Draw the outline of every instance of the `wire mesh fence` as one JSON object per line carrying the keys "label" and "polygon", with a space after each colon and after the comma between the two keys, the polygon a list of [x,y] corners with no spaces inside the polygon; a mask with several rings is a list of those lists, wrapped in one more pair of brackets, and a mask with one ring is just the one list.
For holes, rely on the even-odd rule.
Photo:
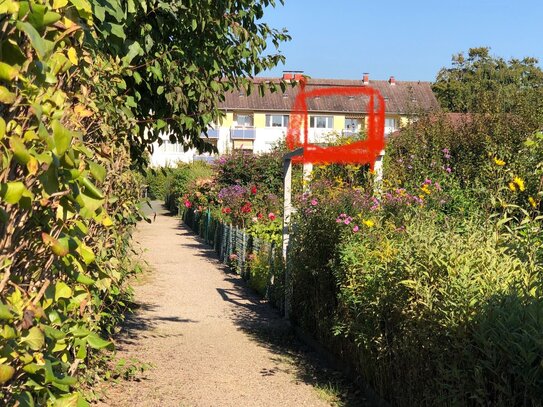
{"label": "wire mesh fence", "polygon": [[211,246],[217,254],[220,261],[247,281],[251,287],[284,313],[284,269],[281,248],[274,244],[250,235],[241,228],[227,224],[213,217],[209,211],[197,211],[191,208],[186,208],[181,214],[184,223],[203,239],[205,243]]}

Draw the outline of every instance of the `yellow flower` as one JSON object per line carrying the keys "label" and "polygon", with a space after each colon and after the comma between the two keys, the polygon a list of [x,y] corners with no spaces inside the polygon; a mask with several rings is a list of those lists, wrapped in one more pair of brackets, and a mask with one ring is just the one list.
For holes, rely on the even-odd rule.
{"label": "yellow flower", "polygon": [[494,161],[496,165],[500,166],[504,166],[505,165],[505,161],[502,160],[495,157],[494,156]]}
{"label": "yellow flower", "polygon": [[427,184],[424,184],[421,188],[421,190],[425,193],[429,195],[432,192],[429,189],[429,188]]}
{"label": "yellow flower", "polygon": [[374,222],[371,220],[364,220],[363,223],[367,226],[371,228],[372,227],[374,227]]}
{"label": "yellow flower", "polygon": [[528,199],[529,202],[532,207],[535,208],[537,207],[537,204],[534,198],[530,196]]}
{"label": "yellow flower", "polygon": [[525,190],[525,186],[524,182],[521,178],[517,177],[515,177],[513,181],[518,187],[520,191],[524,191]]}
{"label": "yellow flower", "polygon": [[515,183],[511,182],[509,182],[508,186],[510,190],[514,192],[515,190],[516,192],[516,188]]}

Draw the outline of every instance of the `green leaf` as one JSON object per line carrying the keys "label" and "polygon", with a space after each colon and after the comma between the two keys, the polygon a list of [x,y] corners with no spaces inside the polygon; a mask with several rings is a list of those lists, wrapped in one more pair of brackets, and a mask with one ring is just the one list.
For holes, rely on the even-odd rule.
{"label": "green leaf", "polygon": [[47,50],[47,46],[45,41],[41,37],[38,32],[30,23],[26,22],[18,21],[16,25],[17,29],[24,32],[28,37],[32,46],[36,52],[37,55],[40,60],[44,60],[46,56]]}
{"label": "green leaf", "polygon": [[10,65],[3,62],[0,62],[0,80],[7,81],[5,82],[10,82],[16,77],[18,73],[18,69]]}
{"label": "green leaf", "polygon": [[74,5],[76,8],[79,14],[82,18],[88,18],[92,16],[92,11],[91,4],[86,0],[70,0],[70,3]]}
{"label": "green leaf", "polygon": [[61,19],[63,17],[58,13],[49,11],[45,13],[43,19],[43,25],[46,26],[53,24]]}
{"label": "green leaf", "polygon": [[66,335],[65,333],[58,329],[46,325],[44,326],[43,327],[45,336],[48,338],[52,339],[57,340],[63,339]]}
{"label": "green leaf", "polygon": [[13,136],[9,140],[10,147],[14,154],[17,159],[21,164],[26,165],[32,158],[27,149],[23,141],[18,137]]}
{"label": "green leaf", "polygon": [[5,135],[6,127],[6,123],[4,119],[0,117],[0,141]]}
{"label": "green leaf", "polygon": [[54,407],[78,407],[79,394],[77,393],[71,393],[73,394],[57,399],[54,404]]}
{"label": "green leaf", "polygon": [[60,156],[64,154],[69,147],[73,138],[73,133],[69,130],[64,127],[58,120],[54,120],[51,125],[53,130],[53,135],[55,143],[56,154]]}
{"label": "green leaf", "polygon": [[89,161],[89,163],[90,171],[92,175],[97,181],[102,182],[104,181],[106,175],[106,171],[105,167],[92,161]]}
{"label": "green leaf", "polygon": [[35,405],[32,394],[28,391],[25,391],[17,397],[17,401],[19,402],[19,407],[35,407]]}
{"label": "green leaf", "polygon": [[143,50],[138,42],[133,42],[128,48],[128,52],[123,59],[123,64],[126,66],[130,65],[130,64],[135,57],[143,55],[144,51]]}
{"label": "green leaf", "polygon": [[83,259],[84,263],[88,265],[94,262],[95,260],[95,256],[91,248],[85,245],[86,244],[81,244],[78,248],[77,250]]}
{"label": "green leaf", "polygon": [[13,376],[15,372],[15,370],[12,366],[5,364],[0,364],[0,385],[3,385],[10,380]]}
{"label": "green leaf", "polygon": [[111,33],[121,39],[126,40],[126,37],[123,26],[118,24],[109,23],[105,25],[108,25]]}
{"label": "green leaf", "polygon": [[31,327],[27,335],[22,338],[22,341],[28,344],[29,348],[36,351],[41,349],[45,343],[45,339],[42,331],[37,327]]}
{"label": "green leaf", "polygon": [[88,335],[86,339],[88,344],[94,349],[102,349],[112,345],[112,343],[103,339],[98,335],[96,333],[92,333]]}
{"label": "green leaf", "polygon": [[55,286],[55,301],[57,301],[61,298],[71,298],[72,296],[72,290],[66,283],[62,282],[58,282]]}
{"label": "green leaf", "polygon": [[104,197],[102,191],[95,186],[88,178],[84,177],[79,177],[78,181],[84,189],[84,193],[94,199],[102,200]]}
{"label": "green leaf", "polygon": [[16,182],[12,182],[4,183],[0,184],[0,197],[6,202],[10,204],[14,204],[18,203],[21,198],[27,190],[23,183],[19,181],[14,181]]}
{"label": "green leaf", "polygon": [[13,318],[13,315],[10,310],[9,307],[1,302],[0,303],[0,320],[9,320]]}
{"label": "green leaf", "polygon": [[48,245],[50,247],[54,254],[55,254],[62,257],[67,255],[69,252],[69,248],[67,244],[64,244],[64,241],[62,242],[56,239],[48,234],[44,232],[42,232],[41,236],[44,243]]}
{"label": "green leaf", "polygon": [[2,86],[0,86],[0,102],[6,104],[12,104],[16,101],[16,97],[15,93],[10,92],[6,87]]}
{"label": "green leaf", "polygon": [[16,1],[10,0],[3,0],[0,4],[0,14],[10,14],[18,12],[19,6],[19,5]]}
{"label": "green leaf", "polygon": [[87,285],[89,286],[94,284],[95,282],[94,280],[82,273],[77,273],[76,277],[76,281],[82,284]]}

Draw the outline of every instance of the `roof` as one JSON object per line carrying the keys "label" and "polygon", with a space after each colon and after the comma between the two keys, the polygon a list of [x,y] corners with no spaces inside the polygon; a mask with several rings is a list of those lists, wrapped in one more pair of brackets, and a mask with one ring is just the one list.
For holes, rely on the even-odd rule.
{"label": "roof", "polygon": [[[306,80],[306,92],[317,88],[338,87],[358,87],[369,86],[378,90],[385,99],[386,113],[391,114],[414,114],[423,111],[430,111],[439,109],[439,104],[432,91],[430,82],[412,81],[395,81],[394,85],[384,80],[370,80],[368,85],[364,85],[363,80],[315,79]],[[288,86],[284,94],[278,86],[278,92],[272,92],[267,89],[262,97],[256,88],[249,96],[239,91],[228,92],[225,96],[225,100],[220,103],[220,108],[228,110],[271,111],[290,112],[300,88]],[[308,112],[358,114],[366,112],[369,98],[365,96],[358,96],[352,97],[341,95],[330,96],[307,99]],[[253,83],[258,84],[265,82],[280,83],[280,78],[254,78]]]}

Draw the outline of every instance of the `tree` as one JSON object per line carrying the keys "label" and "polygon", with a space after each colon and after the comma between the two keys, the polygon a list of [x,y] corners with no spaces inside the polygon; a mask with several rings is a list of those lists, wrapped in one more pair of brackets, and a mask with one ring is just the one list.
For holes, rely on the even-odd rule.
{"label": "tree", "polygon": [[511,59],[507,61],[500,57],[494,57],[490,55],[490,47],[470,48],[467,57],[462,53],[452,56],[452,68],[442,68],[438,74],[433,89],[443,108],[452,112],[465,112],[476,113],[499,112],[518,113],[529,105],[536,114],[541,115],[543,103],[543,71],[539,68],[537,59],[529,57],[521,59]]}
{"label": "tree", "polygon": [[275,66],[285,58],[279,53],[264,54],[269,44],[273,44],[276,52],[280,43],[290,39],[285,30],[276,30],[259,21],[263,16],[265,7],[275,6],[275,0],[210,1],[196,0],[147,0],[136,2],[129,0],[120,4],[115,0],[91,0],[101,41],[100,46],[112,55],[124,55],[124,62],[130,65],[124,76],[126,92],[133,100],[132,111],[139,125],[132,134],[131,143],[134,157],[140,157],[142,151],[158,138],[158,130],[172,130],[171,139],[190,147],[210,151],[211,147],[201,136],[211,123],[218,123],[224,114],[217,107],[225,92],[237,88],[251,93],[252,82],[249,78],[264,70]]}
{"label": "tree", "polygon": [[[112,345],[100,337],[113,332],[126,306],[126,277],[135,271],[130,259],[130,234],[139,216],[138,176],[131,168],[142,161],[144,151],[156,137],[156,131],[169,126],[185,144],[204,148],[200,133],[211,122],[221,118],[216,104],[225,90],[249,85],[245,78],[282,60],[281,54],[261,56],[269,40],[276,45],[289,36],[258,23],[265,7],[274,1],[146,0],[0,0],[0,249],[0,317],[3,327],[0,333],[0,405],[88,405],[74,388],[78,377],[87,370],[92,351]],[[144,129],[155,130],[146,137]]]}

